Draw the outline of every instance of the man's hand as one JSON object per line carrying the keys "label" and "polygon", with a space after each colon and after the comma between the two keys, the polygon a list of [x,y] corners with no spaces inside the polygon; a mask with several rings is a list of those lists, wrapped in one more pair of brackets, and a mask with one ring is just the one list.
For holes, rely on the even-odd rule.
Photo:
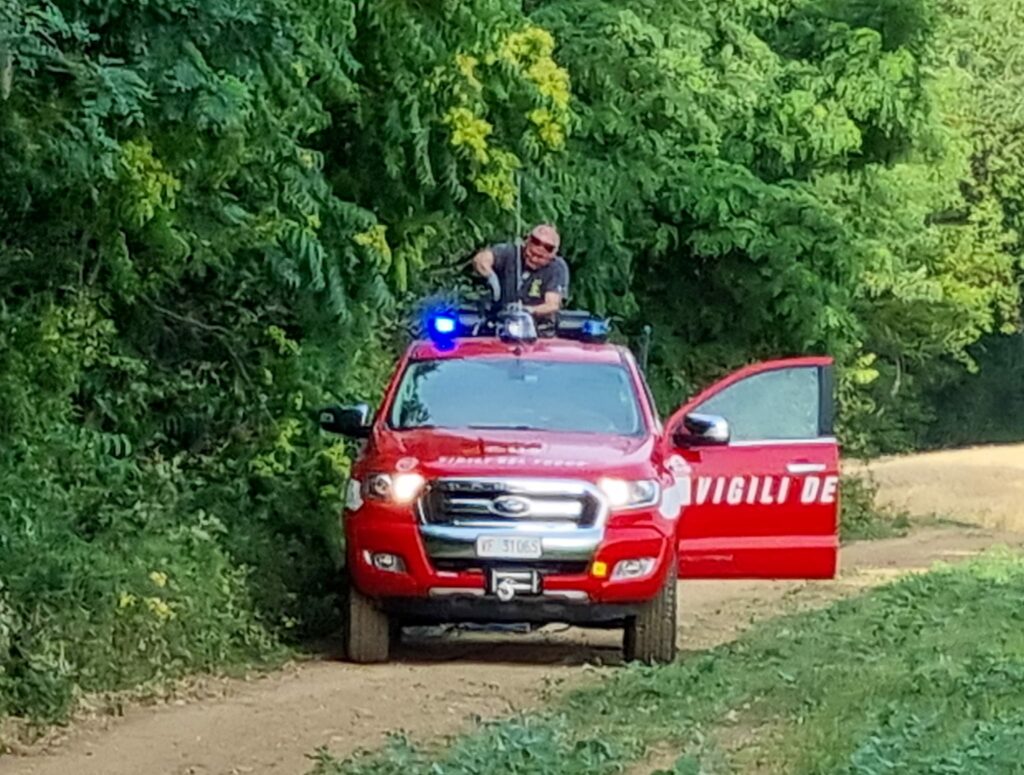
{"label": "man's hand", "polygon": [[481,276],[486,278],[494,274],[495,256],[491,249],[487,248],[480,251],[474,256],[472,260],[475,271]]}
{"label": "man's hand", "polygon": [[475,271],[481,276],[487,280],[492,293],[493,301],[497,303],[501,300],[502,292],[500,280],[494,270],[495,261],[495,256],[492,250],[488,248],[480,251],[474,256],[472,260]]}

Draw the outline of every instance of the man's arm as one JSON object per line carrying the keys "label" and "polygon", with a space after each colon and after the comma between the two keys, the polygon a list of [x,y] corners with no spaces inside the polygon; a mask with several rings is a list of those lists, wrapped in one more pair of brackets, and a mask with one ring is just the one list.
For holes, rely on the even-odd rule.
{"label": "man's arm", "polygon": [[562,295],[556,291],[547,291],[544,295],[544,301],[540,304],[529,307],[530,312],[536,317],[540,317],[551,316],[559,311],[562,303]]}
{"label": "man's arm", "polygon": [[482,277],[488,277],[495,272],[495,254],[491,248],[485,248],[475,254],[472,260],[475,271]]}
{"label": "man's arm", "polygon": [[480,250],[472,259],[474,270],[482,277],[486,279],[491,289],[494,302],[500,302],[505,294],[511,291],[504,289],[504,284],[508,281],[503,276],[509,260],[509,250],[507,245],[501,244]]}
{"label": "man's arm", "polygon": [[514,249],[504,243],[480,250],[472,259],[475,271],[481,276],[486,278],[495,273],[503,272],[509,257],[510,250],[514,253]]}
{"label": "man's arm", "polygon": [[549,317],[554,315],[560,310],[568,285],[569,280],[567,267],[562,259],[557,259],[556,270],[550,275],[545,283],[543,302],[530,308],[535,317]]}

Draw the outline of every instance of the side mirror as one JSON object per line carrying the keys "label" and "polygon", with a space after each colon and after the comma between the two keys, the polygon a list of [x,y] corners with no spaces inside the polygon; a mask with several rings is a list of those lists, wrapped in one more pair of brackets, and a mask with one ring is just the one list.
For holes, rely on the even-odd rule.
{"label": "side mirror", "polygon": [[318,413],[318,421],[321,428],[326,431],[355,438],[367,438],[370,433],[370,423],[371,410],[368,404],[362,403],[349,407],[340,407],[336,406],[323,408]]}
{"label": "side mirror", "polygon": [[692,413],[684,417],[682,426],[673,433],[673,444],[678,447],[709,446],[718,446],[727,445],[730,440],[730,428],[727,420],[721,416]]}

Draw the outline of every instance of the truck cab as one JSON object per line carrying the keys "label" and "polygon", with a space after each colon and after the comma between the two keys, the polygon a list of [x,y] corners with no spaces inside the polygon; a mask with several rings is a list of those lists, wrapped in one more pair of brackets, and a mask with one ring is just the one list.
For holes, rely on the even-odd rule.
{"label": "truck cab", "polygon": [[803,357],[753,364],[708,387],[663,421],[658,416],[642,372],[631,352],[579,327],[571,335],[539,340],[507,331],[501,336],[458,335],[464,326],[444,326],[448,338],[428,337],[412,342],[401,359],[375,414],[367,406],[326,408],[320,415],[321,428],[364,440],[349,483],[344,519],[348,574],[346,650],[355,662],[386,661],[397,628],[411,624],[524,622],[622,628],[625,659],[670,662],[676,654],[677,578],[830,578],[837,566],[838,452],[833,432],[832,360],[825,357]]}

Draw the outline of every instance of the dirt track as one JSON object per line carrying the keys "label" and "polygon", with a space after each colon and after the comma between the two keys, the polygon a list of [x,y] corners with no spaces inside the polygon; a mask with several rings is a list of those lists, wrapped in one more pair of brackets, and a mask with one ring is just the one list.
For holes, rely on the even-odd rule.
{"label": "dirt track", "polygon": [[1024,531],[1024,445],[979,447],[881,459],[866,466],[879,485],[881,501],[909,511],[916,516],[938,516],[999,529]]}
{"label": "dirt track", "polygon": [[[175,705],[129,708],[123,718],[81,722],[50,751],[0,758],[0,775],[75,773],[79,775],[275,773],[305,773],[312,765],[307,757],[322,745],[337,755],[380,744],[388,732],[403,731],[420,740],[465,728],[474,715],[497,716],[538,703],[551,686],[582,680],[598,664],[618,662],[619,633],[553,629],[532,635],[450,634],[442,638],[410,638],[393,664],[360,668],[337,661],[332,655],[250,682],[219,682],[218,697]],[[820,605],[907,572],[922,570],[938,560],[957,560],[997,543],[1024,545],[1024,535],[985,528],[938,528],[918,531],[906,538],[859,544],[844,548],[840,578],[829,582],[684,582],[680,588],[682,607],[680,629],[684,649],[701,649],[733,638],[752,622],[794,610]],[[1024,527],[1024,448],[993,448],[883,462],[873,467],[887,498],[917,497],[914,511],[977,519],[991,525]],[[983,499],[983,509],[963,510],[965,498],[974,506]],[[993,467],[1001,470],[993,480],[988,475]]]}

